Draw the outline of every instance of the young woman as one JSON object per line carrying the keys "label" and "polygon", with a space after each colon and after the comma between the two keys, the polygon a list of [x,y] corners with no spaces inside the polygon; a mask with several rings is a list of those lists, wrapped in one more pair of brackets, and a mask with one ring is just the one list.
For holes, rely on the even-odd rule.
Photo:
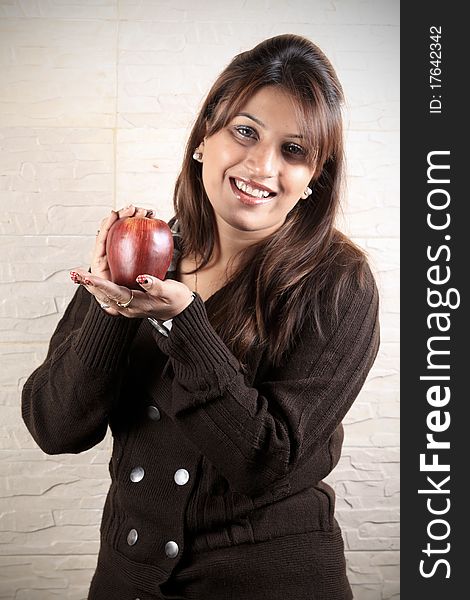
{"label": "young woman", "polygon": [[53,335],[45,362],[31,374],[23,390],[23,417],[33,437],[45,453],[80,453],[101,441],[110,426],[114,439],[110,470],[112,482],[104,509],[98,565],[88,594],[91,600],[217,599],[258,600],[347,600],[353,596],[347,579],[342,535],[334,514],[334,492],[323,481],[339,460],[343,437],[342,420],[363,385],[378,350],[377,289],[363,253],[334,227],[343,176],[341,88],[330,62],[312,42],[295,35],[281,35],[235,57],[213,85],[192,130],[174,196],[175,217],[170,221],[175,243],[175,257],[164,281],[143,273],[137,279],[143,291],[132,291],[111,282],[105,251],[108,230],[117,219],[150,215],[150,211],[132,206],[113,213],[100,224],[90,270],[76,268],[71,278],[81,284]]}

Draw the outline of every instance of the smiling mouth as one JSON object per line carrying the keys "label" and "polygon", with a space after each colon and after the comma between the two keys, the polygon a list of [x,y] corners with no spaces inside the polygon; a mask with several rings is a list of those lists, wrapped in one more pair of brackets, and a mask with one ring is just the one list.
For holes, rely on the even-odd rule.
{"label": "smiling mouth", "polygon": [[238,178],[230,177],[230,181],[232,188],[236,194],[252,201],[256,203],[262,203],[267,201],[271,198],[277,194],[274,192],[270,192],[265,189],[260,189],[248,184],[244,181]]}

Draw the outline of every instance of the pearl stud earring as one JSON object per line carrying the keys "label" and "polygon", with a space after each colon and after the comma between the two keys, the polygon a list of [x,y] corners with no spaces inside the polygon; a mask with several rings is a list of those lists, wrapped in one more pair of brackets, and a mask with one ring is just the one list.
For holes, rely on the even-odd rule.
{"label": "pearl stud earring", "polygon": [[196,149],[193,154],[193,159],[199,162],[202,162],[202,158],[203,156],[202,152],[201,152],[197,149]]}
{"label": "pearl stud earring", "polygon": [[307,187],[303,193],[301,197],[301,198],[305,200],[306,199],[312,194],[312,190],[311,188],[307,186]]}

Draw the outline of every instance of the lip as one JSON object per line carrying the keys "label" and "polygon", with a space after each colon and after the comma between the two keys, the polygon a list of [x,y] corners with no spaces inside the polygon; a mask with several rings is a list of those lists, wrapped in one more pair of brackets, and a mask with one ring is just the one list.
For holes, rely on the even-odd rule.
{"label": "lip", "polygon": [[272,194],[273,194],[277,193],[273,190],[253,180],[242,177],[237,176],[235,177],[230,178],[233,179],[237,179],[244,182],[246,185],[250,185],[252,188],[259,189],[263,191],[266,191]]}
{"label": "lip", "polygon": [[[245,193],[236,186],[235,182],[235,177],[230,177],[229,179],[232,190],[237,198],[245,204],[251,205],[255,205],[266,204],[272,200],[273,196],[269,196],[265,198],[257,198],[249,195]],[[269,192],[271,194],[275,194],[274,191],[251,180],[239,177],[236,177],[236,179],[242,181],[253,188],[258,189]]]}

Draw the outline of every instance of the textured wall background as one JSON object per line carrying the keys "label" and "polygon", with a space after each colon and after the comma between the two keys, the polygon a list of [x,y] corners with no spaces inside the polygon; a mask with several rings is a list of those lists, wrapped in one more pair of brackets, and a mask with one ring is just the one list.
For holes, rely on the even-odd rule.
{"label": "textured wall background", "polygon": [[172,188],[192,120],[209,85],[233,55],[266,37],[287,32],[301,33],[319,44],[335,65],[347,95],[346,123],[349,172],[344,228],[369,252],[382,295],[382,348],[366,385],[347,418],[344,454],[330,481],[338,493],[338,517],[344,532],[350,577],[357,600],[399,599],[398,362],[398,248],[399,34],[397,0],[31,0],[0,0],[0,172],[1,292],[0,319],[0,598],[20,600],[85,600],[96,561],[101,511],[108,486],[109,439],[83,455],[47,457],[35,445],[20,418],[20,391],[27,376],[44,358],[50,336],[74,290],[67,271],[76,265],[87,265],[98,222],[110,210],[131,202],[156,209],[160,218],[170,219]]}

